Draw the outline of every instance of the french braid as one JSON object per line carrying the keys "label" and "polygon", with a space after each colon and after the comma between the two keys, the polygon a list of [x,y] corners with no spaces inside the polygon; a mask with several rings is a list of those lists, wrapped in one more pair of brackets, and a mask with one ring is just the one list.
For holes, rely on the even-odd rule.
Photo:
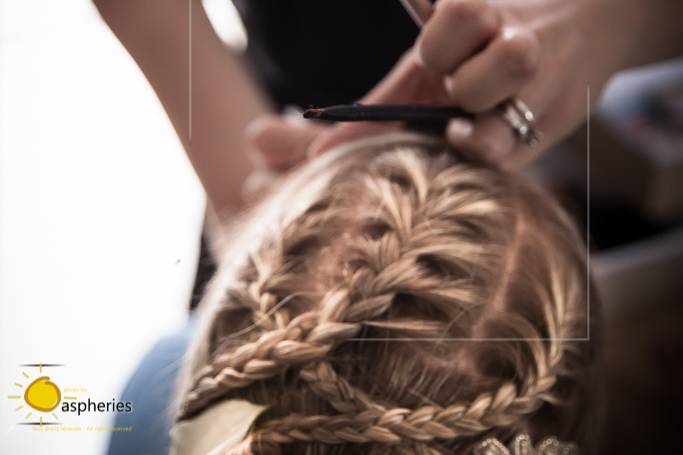
{"label": "french braid", "polygon": [[[395,144],[359,165],[343,166],[311,207],[264,239],[259,249],[250,256],[235,285],[226,294],[225,313],[215,313],[216,319],[229,318],[235,308],[249,311],[251,324],[235,348],[214,347],[208,364],[196,371],[178,418],[190,418],[214,401],[294,370],[302,387],[337,414],[278,413],[260,424],[232,454],[278,453],[281,444],[320,443],[327,445],[364,444],[398,447],[402,453],[441,454],[440,444],[495,430],[515,427],[548,403],[556,404],[562,400],[556,389],[571,350],[564,339],[576,336],[582,288],[576,283],[575,269],[565,267],[568,258],[539,254],[528,228],[536,222],[521,197],[538,197],[532,190],[520,189],[516,181],[487,170],[454,163],[448,155],[418,144],[402,147]],[[373,333],[393,339],[404,335],[410,339],[490,336],[491,327],[499,327],[517,354],[517,372],[494,387],[442,406],[433,402],[409,408],[361,387],[334,367],[341,349]],[[540,318],[523,316],[524,301],[502,319],[495,317],[514,288],[534,290],[528,296]],[[538,255],[540,261],[531,272],[518,269],[517,263],[523,255]],[[572,248],[576,239],[570,226],[561,226],[568,233],[553,246]],[[319,270],[319,265],[332,256],[339,263],[333,270]],[[303,292],[305,278],[323,277],[316,284]],[[428,308],[429,317],[416,317],[415,308]],[[407,298],[420,304],[399,303]]]}

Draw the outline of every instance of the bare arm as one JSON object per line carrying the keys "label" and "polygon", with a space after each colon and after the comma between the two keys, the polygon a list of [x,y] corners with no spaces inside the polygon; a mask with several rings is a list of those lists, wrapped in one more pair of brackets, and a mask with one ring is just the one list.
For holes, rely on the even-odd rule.
{"label": "bare arm", "polygon": [[242,203],[240,193],[243,182],[251,170],[251,165],[245,152],[244,129],[252,119],[268,110],[266,101],[250,78],[237,55],[223,44],[213,30],[199,0],[119,0],[93,0],[101,15],[138,64],[151,84],[165,109],[205,189],[211,206],[218,215],[225,216],[240,208]]}

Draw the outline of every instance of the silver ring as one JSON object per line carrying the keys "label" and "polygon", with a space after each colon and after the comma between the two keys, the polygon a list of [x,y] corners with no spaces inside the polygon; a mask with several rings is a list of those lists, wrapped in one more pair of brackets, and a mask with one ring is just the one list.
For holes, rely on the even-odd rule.
{"label": "silver ring", "polygon": [[513,98],[503,106],[503,117],[511,127],[518,138],[528,145],[534,145],[540,141],[542,134],[534,126],[535,117],[533,113],[526,104],[517,98]]}

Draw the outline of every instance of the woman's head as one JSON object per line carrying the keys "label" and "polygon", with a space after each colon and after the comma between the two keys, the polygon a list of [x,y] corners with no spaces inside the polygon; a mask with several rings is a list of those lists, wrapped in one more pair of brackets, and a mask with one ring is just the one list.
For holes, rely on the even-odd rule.
{"label": "woman's head", "polygon": [[217,401],[237,397],[268,406],[239,450],[273,454],[282,446],[286,453],[448,453],[471,450],[479,441],[492,436],[504,441],[523,431],[535,440],[552,434],[565,439],[579,438],[579,423],[585,416],[585,381],[590,360],[589,345],[581,340],[588,336],[587,279],[581,242],[568,218],[556,204],[520,178],[461,161],[442,145],[416,136],[393,136],[352,144],[298,171],[244,226],[251,243],[239,239],[226,259],[239,266],[225,269],[215,279],[205,305],[204,323],[192,361],[189,384],[182,396],[181,418],[193,417]]}

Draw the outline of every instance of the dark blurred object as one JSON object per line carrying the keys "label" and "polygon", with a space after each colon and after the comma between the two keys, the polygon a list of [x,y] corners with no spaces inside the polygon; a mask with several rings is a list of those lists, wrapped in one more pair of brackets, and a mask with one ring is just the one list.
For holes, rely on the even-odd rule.
{"label": "dark blurred object", "polygon": [[207,231],[205,227],[200,239],[200,251],[192,294],[190,300],[190,310],[194,310],[198,305],[202,298],[207,285],[210,279],[214,274],[217,268],[216,263],[210,252],[208,236]]}
{"label": "dark blurred object", "polygon": [[[602,299],[605,303],[605,312],[608,317],[625,312],[637,307],[658,313],[668,311],[663,308],[675,304],[683,308],[683,227],[660,234],[647,239],[608,249],[593,256],[593,269]],[[677,321],[683,335],[683,317]],[[683,381],[680,386],[683,390]]]}
{"label": "dark blurred object", "polygon": [[607,320],[604,329],[605,336],[604,369],[604,420],[599,453],[624,455],[665,454],[683,454],[683,361],[683,332],[681,324],[683,320],[683,301],[658,302],[650,308],[643,306],[626,310],[610,316]]}
{"label": "dark blurred object", "polygon": [[[668,223],[683,220],[683,63],[678,63],[654,81],[634,93],[629,86],[614,91],[605,101],[606,107],[602,109],[591,124],[591,188],[603,199],[611,199],[639,214],[654,223]],[[585,150],[585,130],[574,137],[579,140],[580,147]]]}
{"label": "dark blurred object", "polygon": [[413,45],[418,34],[418,29],[398,0],[346,0],[342,2],[311,0],[234,0],[244,24],[248,39],[246,55],[254,70],[254,74],[279,107],[290,104],[306,107],[310,105],[324,106],[350,102],[361,97],[385,76],[405,51]]}

